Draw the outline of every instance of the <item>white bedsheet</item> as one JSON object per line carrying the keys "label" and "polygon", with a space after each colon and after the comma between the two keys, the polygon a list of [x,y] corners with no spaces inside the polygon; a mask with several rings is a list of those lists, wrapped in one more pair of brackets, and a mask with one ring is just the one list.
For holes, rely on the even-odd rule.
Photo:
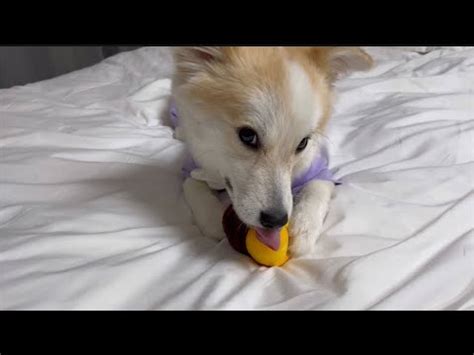
{"label": "white bedsheet", "polygon": [[378,64],[372,71],[353,75],[339,83],[335,115],[328,132],[333,168],[345,184],[337,188],[316,256],[291,260],[282,268],[262,268],[231,249],[226,240],[217,243],[200,236],[181,194],[180,166],[185,155],[183,144],[173,139],[171,128],[163,125],[170,83],[171,61],[167,48],[145,48],[116,56],[90,68],[28,86],[0,90],[0,309],[474,309],[474,48],[435,48],[424,53],[369,47]]}

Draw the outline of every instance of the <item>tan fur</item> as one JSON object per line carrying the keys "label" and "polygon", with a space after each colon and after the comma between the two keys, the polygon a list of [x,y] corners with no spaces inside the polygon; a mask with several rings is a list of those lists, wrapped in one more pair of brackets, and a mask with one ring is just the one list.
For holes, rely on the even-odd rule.
{"label": "tan fur", "polygon": [[285,82],[287,78],[287,72],[285,66],[288,60],[297,62],[308,74],[313,86],[314,92],[320,96],[322,105],[323,117],[319,123],[318,130],[323,131],[330,117],[332,100],[330,86],[340,72],[346,71],[351,64],[343,59],[350,57],[359,59],[354,63],[360,67],[371,65],[371,58],[364,52],[357,48],[319,47],[226,47],[212,48],[206,49],[200,47],[197,60],[202,62],[204,55],[207,60],[204,70],[193,71],[192,67],[179,65],[184,56],[189,56],[190,52],[177,50],[178,67],[176,81],[182,83],[186,83],[185,88],[189,96],[213,110],[222,110],[222,118],[229,118],[232,124],[236,127],[245,123],[245,116],[253,113],[247,104],[256,90],[271,92],[278,98],[279,109],[286,111],[288,107],[288,95]]}
{"label": "tan fur", "polygon": [[200,100],[204,105],[209,105],[212,110],[219,109],[225,110],[225,117],[230,117],[235,125],[240,125],[246,114],[251,114],[250,109],[246,103],[251,100],[252,90],[271,90],[283,97],[285,73],[282,52],[279,48],[224,47],[221,52],[221,56],[207,65],[206,70],[188,78],[186,88],[187,94],[195,100]]}

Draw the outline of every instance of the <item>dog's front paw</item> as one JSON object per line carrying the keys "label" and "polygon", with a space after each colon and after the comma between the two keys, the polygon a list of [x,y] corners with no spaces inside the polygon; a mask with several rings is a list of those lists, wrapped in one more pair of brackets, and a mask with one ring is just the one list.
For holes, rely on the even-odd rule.
{"label": "dog's front paw", "polygon": [[224,239],[225,235],[222,224],[215,221],[216,220],[209,219],[207,224],[202,222],[203,221],[197,220],[197,224],[199,229],[204,236],[208,238],[211,238],[218,241]]}
{"label": "dog's front paw", "polygon": [[295,211],[294,217],[291,219],[289,227],[290,239],[289,252],[294,257],[309,255],[315,252],[316,243],[322,229],[322,222],[311,218],[307,211]]}
{"label": "dog's front paw", "polygon": [[325,181],[312,181],[301,191],[294,209],[289,228],[290,236],[290,244],[289,249],[291,254],[295,257],[312,254],[316,251],[316,243],[323,229],[323,223],[329,207],[329,203],[334,186],[333,182]]}
{"label": "dog's front paw", "polygon": [[184,182],[183,189],[187,201],[193,213],[194,218],[197,225],[202,234],[207,237],[218,240],[224,239],[225,235],[222,224],[223,206],[217,198],[211,191],[206,183],[190,178],[189,178]]}

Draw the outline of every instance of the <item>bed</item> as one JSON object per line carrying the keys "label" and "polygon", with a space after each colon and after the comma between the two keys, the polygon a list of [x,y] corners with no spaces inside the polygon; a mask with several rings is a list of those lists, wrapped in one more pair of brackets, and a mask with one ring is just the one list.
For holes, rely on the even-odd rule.
{"label": "bed", "polygon": [[351,75],[338,83],[336,109],[328,131],[331,168],[344,183],[336,188],[316,254],[309,257],[291,260],[281,268],[263,268],[231,249],[227,241],[216,242],[202,237],[182,196],[180,167],[186,154],[184,144],[174,139],[166,116],[173,64],[168,47],[147,47],[114,56],[94,66],[43,82],[0,90],[0,309],[92,309],[223,310],[238,309],[261,310],[311,309],[315,310],[366,309],[474,309],[474,47],[432,48],[367,48],[378,64],[370,71]]}

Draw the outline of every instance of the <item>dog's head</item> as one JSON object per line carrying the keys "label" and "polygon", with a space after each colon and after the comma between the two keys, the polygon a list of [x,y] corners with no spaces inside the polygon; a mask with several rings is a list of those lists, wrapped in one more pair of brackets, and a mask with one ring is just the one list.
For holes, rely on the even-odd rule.
{"label": "dog's head", "polygon": [[243,222],[253,227],[276,228],[285,225],[291,215],[293,204],[290,181],[307,168],[319,150],[318,140],[330,115],[331,99],[331,84],[341,73],[355,69],[367,69],[371,63],[371,58],[362,50],[355,48],[327,48],[305,47],[296,48],[274,47],[185,47],[175,49],[176,72],[173,84],[173,93],[181,114],[184,136],[196,161],[205,169],[214,173],[224,181],[235,210]]}

